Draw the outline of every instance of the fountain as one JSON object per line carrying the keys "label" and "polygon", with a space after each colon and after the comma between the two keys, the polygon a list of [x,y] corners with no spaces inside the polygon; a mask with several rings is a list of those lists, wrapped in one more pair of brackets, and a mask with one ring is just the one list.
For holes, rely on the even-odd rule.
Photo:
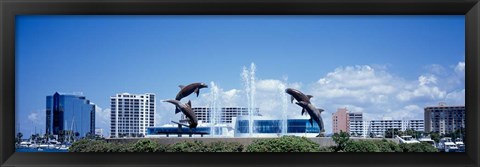
{"label": "fountain", "polygon": [[219,89],[215,82],[211,81],[210,86],[211,84],[211,91],[210,93],[211,97],[210,108],[209,106],[210,114],[210,123],[211,129],[210,127],[211,132],[210,133],[212,138],[215,134],[215,124],[217,124],[217,115],[218,107],[217,102]]}
{"label": "fountain", "polygon": [[288,97],[286,93],[285,94],[286,84],[286,79],[283,80],[285,80],[284,83],[280,84],[278,88],[280,95],[281,99],[282,113],[282,127],[281,125],[282,132],[282,136],[286,135],[287,133],[287,115],[288,101]]}
{"label": "fountain", "polygon": [[244,65],[241,76],[244,82],[246,95],[247,99],[247,105],[249,117],[249,135],[252,136],[254,128],[253,127],[253,116],[255,108],[255,93],[256,89],[255,84],[255,65],[252,61],[249,71]]}

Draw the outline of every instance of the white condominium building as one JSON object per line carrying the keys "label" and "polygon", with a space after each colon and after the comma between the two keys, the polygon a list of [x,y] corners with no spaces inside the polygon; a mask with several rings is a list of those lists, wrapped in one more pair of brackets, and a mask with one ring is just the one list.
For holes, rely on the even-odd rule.
{"label": "white condominium building", "polygon": [[110,97],[111,103],[111,126],[110,130],[111,138],[128,137],[140,137],[146,135],[146,127],[154,127],[154,116],[156,108],[155,101],[155,94],[151,93],[141,94],[136,94],[122,93]]}
{"label": "white condominium building", "polygon": [[381,120],[372,120],[370,121],[369,134],[371,133],[376,136],[377,135],[385,136],[385,132],[389,129],[396,129],[402,131],[404,131],[408,129],[412,129],[416,131],[420,131],[423,132],[424,130],[424,120],[396,120],[389,117],[385,117]]}
{"label": "white condominium building", "polygon": [[[232,124],[232,119],[233,117],[246,116],[250,113],[248,113],[248,108],[244,107],[222,107],[217,109],[216,113],[214,112],[213,112],[212,108],[206,107],[193,107],[192,109],[193,111],[196,115],[198,120],[203,122],[204,123],[209,123],[212,121],[217,124]],[[259,108],[255,108],[253,113],[255,116],[259,116]],[[182,115],[182,119],[186,119],[185,115],[183,113]],[[214,118],[214,120],[211,119]]]}
{"label": "white condominium building", "polygon": [[349,112],[348,115],[349,119],[348,117],[349,123],[348,122],[349,129],[348,127],[350,135],[355,136],[362,136],[366,135],[363,130],[364,125],[363,116],[362,112]]}

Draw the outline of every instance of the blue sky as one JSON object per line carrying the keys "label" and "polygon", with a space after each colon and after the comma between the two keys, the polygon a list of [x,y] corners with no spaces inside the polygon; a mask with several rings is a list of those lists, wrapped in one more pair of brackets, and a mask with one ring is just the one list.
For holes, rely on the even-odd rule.
{"label": "blue sky", "polygon": [[[243,85],[240,75],[243,66],[249,66],[253,61],[257,68],[258,83],[282,80],[288,75],[285,85],[301,89],[317,95],[317,105],[325,108],[333,107],[322,115],[327,124],[335,107],[346,106],[354,110],[375,113],[380,109],[369,108],[370,103],[334,103],[340,95],[319,97],[329,92],[318,88],[321,79],[328,80],[339,79],[336,74],[345,74],[357,76],[374,68],[373,77],[380,78],[389,78],[397,83],[379,82],[383,86],[388,85],[394,87],[392,94],[379,94],[379,98],[383,96],[397,98],[403,101],[401,106],[394,105],[395,101],[390,100],[383,108],[394,113],[413,105],[423,109],[424,105],[446,101],[450,104],[463,103],[457,99],[449,103],[448,94],[464,92],[464,79],[461,75],[465,52],[464,16],[457,16],[17,16],[16,21],[16,106],[17,120],[21,124],[20,131],[29,136],[36,126],[37,131],[45,130],[45,96],[50,95],[57,91],[66,93],[80,92],[104,110],[103,114],[107,113],[110,96],[120,92],[139,93],[155,93],[159,99],[174,98],[179,89],[177,85],[195,82],[216,82],[227,95],[238,94],[238,99],[245,100],[242,96]],[[351,93],[344,96],[354,96],[357,88],[336,84],[330,89],[347,90]],[[157,100],[159,120],[168,120],[161,114],[170,109]],[[98,125],[108,131],[109,127],[104,122]],[[446,78],[458,78],[454,81],[444,80]],[[353,77],[343,76],[345,81]],[[360,88],[366,90],[372,88],[368,86]],[[201,93],[207,93],[211,90],[205,89]],[[441,92],[436,96],[430,95],[436,92]],[[358,80],[365,81],[365,77]]]}

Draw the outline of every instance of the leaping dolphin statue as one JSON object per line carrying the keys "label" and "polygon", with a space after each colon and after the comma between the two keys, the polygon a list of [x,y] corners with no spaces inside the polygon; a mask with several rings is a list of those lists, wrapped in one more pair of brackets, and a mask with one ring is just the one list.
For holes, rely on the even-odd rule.
{"label": "leaping dolphin statue", "polygon": [[179,109],[189,120],[189,128],[196,128],[198,124],[198,120],[195,113],[193,111],[191,107],[191,101],[185,104],[182,104],[180,101],[176,100],[171,99],[167,100],[163,100],[163,102],[166,102],[174,104],[178,110]]}
{"label": "leaping dolphin statue", "polygon": [[[300,91],[292,88],[288,88],[284,90],[287,94],[291,95],[291,103],[293,103],[294,99],[298,102],[302,102],[303,101],[309,103],[311,103],[310,100],[310,98],[314,97],[311,95],[306,95]],[[302,109],[302,116],[305,113],[305,109]]]}
{"label": "leaping dolphin statue", "polygon": [[177,93],[175,100],[181,101],[180,100],[183,98],[195,92],[197,96],[198,97],[200,89],[203,88],[209,88],[207,87],[209,86],[204,83],[193,83],[186,86],[180,85],[179,86],[181,90]]}
{"label": "leaping dolphin statue", "polygon": [[319,135],[316,137],[319,137],[321,133],[325,131],[323,121],[320,114],[325,110],[321,109],[317,109],[313,104],[305,102],[306,101],[300,101],[295,103],[305,109],[310,116],[309,122],[310,122],[313,127],[313,121],[314,121],[318,124],[320,131]]}
{"label": "leaping dolphin statue", "polygon": [[[201,88],[209,88],[207,87],[209,86],[204,83],[193,83],[186,86],[180,85],[179,84],[180,90],[177,94],[175,100],[179,101],[183,98],[186,97],[195,92],[198,98],[199,94],[199,92]],[[180,111],[178,107],[177,107],[175,111],[175,114],[179,113]]]}

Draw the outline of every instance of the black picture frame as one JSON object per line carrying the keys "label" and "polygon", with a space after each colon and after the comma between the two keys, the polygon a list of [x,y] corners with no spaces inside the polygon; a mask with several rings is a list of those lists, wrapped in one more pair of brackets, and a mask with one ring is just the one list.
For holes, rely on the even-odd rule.
{"label": "black picture frame", "polygon": [[[440,166],[455,166],[470,167],[479,166],[479,141],[480,137],[479,126],[479,97],[480,17],[480,5],[478,0],[102,0],[0,0],[1,43],[0,48],[1,53],[0,78],[0,165],[5,166],[155,166],[291,166]],[[450,153],[446,154],[438,153],[30,153],[14,152],[15,122],[15,15],[34,15],[36,14],[57,15],[159,15],[167,14],[188,15],[313,15],[321,14],[354,15],[465,15],[466,59],[466,127],[467,135],[465,141],[467,149],[465,153]]]}

